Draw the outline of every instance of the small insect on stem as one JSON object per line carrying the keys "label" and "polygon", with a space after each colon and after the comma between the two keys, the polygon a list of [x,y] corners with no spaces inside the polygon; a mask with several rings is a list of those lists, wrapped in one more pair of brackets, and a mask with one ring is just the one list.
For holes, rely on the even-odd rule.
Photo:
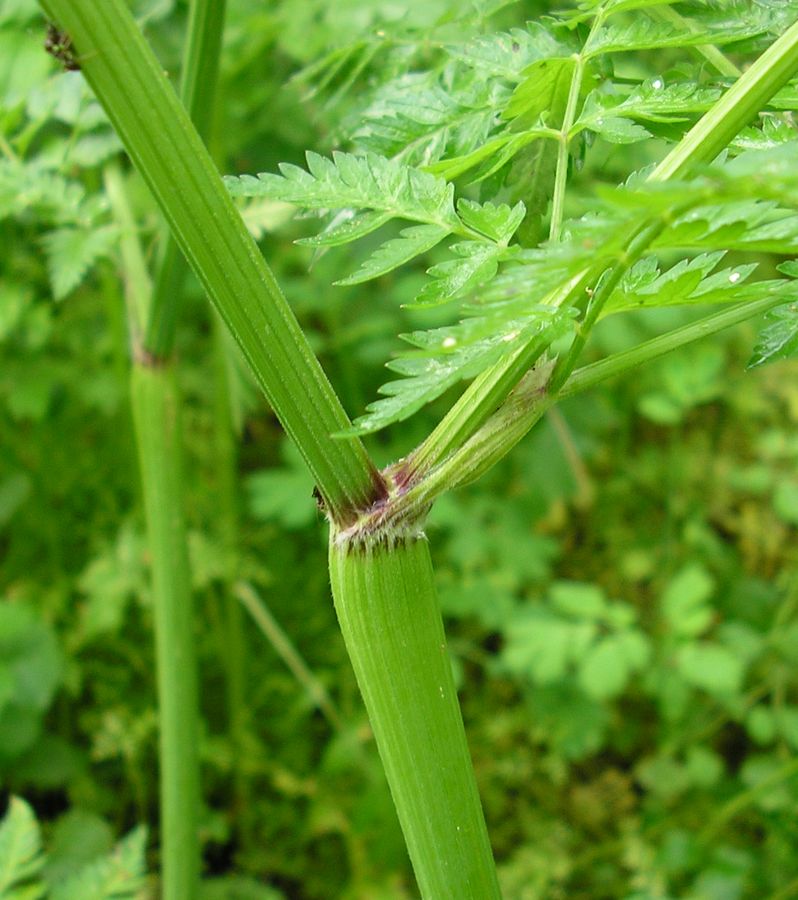
{"label": "small insect on stem", "polygon": [[80,71],[80,65],[72,47],[72,39],[67,33],[61,30],[53,23],[48,23],[44,46],[45,50],[62,64],[66,71]]}

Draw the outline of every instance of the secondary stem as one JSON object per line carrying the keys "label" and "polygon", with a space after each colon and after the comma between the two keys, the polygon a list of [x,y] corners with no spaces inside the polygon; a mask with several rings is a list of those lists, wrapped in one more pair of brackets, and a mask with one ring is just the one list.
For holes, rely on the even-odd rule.
{"label": "secondary stem", "polygon": [[656,359],[678,348],[741,323],[786,302],[786,296],[779,294],[767,296],[757,301],[743,303],[656,337],[628,350],[613,355],[575,371],[559,391],[559,397],[566,397],[590,388],[631,369]]}
{"label": "secondary stem", "polygon": [[132,369],[131,395],[139,457],[153,579],[160,734],[161,843],[162,849],[162,896],[167,900],[184,900],[197,895],[199,874],[199,814],[198,703],[192,595],[185,526],[182,513],[181,446],[178,397],[172,366],[138,363]]}
{"label": "secondary stem", "polygon": [[555,179],[552,198],[552,210],[549,234],[549,240],[558,240],[564,214],[564,207],[567,179],[569,151],[569,134],[575,120],[579,96],[581,91],[584,68],[584,61],[580,54],[574,57],[574,69],[572,75],[566,107],[559,135]]}
{"label": "secondary stem", "polygon": [[130,376],[130,392],[151,563],[158,694],[162,897],[172,900],[195,896],[198,887],[200,864],[198,824],[200,797],[198,745],[198,699],[193,604],[182,491],[182,438],[180,430],[180,403],[172,363],[152,357],[141,347],[138,315],[150,309],[151,285],[120,170],[112,163],[104,171],[104,181],[114,217],[122,229],[121,254],[133,354]]}

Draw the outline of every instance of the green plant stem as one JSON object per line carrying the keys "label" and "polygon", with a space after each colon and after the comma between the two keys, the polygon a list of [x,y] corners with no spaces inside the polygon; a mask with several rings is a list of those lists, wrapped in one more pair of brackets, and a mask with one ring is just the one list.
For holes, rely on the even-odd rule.
{"label": "green plant stem", "polygon": [[558,141],[556,166],[552,200],[552,209],[549,234],[549,240],[559,240],[564,211],[569,155],[569,135],[575,119],[581,89],[585,63],[581,55],[576,55],[574,59],[574,66],[564,115]]}
{"label": "green plant stem", "polygon": [[725,149],[738,132],[756,116],[768,101],[792,76],[798,68],[798,20],[762,54],[696,124],[649,176],[649,181],[663,181],[684,176],[696,163],[709,162]]}
{"label": "green plant stem", "polygon": [[[130,392],[152,572],[160,744],[160,800],[162,895],[167,900],[179,900],[197,895],[200,864],[198,825],[200,797],[197,668],[194,644],[194,615],[186,530],[183,516],[182,467],[182,443],[180,427],[180,402],[171,361],[156,360],[139,345],[139,331],[132,333],[133,361],[130,376]],[[122,230],[121,251],[126,300],[131,326],[136,324],[138,311],[148,309],[151,299],[151,285],[122,177],[117,165],[109,163],[104,172],[104,181],[114,217]]]}
{"label": "green plant stem", "polygon": [[164,900],[184,900],[197,896],[199,872],[198,818],[199,814],[198,701],[191,585],[185,526],[182,513],[181,446],[178,398],[172,366],[135,363],[132,371],[131,394],[152,566],[160,726],[162,889]]}
{"label": "green plant stem", "polygon": [[558,395],[564,398],[588,389],[639,366],[652,361],[683,346],[741,323],[786,302],[784,295],[771,295],[756,301],[740,304],[656,337],[626,351],[619,352],[597,362],[576,370],[560,390]]}
{"label": "green plant stem", "polygon": [[184,255],[241,347],[272,406],[309,466],[332,517],[341,522],[354,521],[357,510],[368,506],[385,491],[380,478],[359,440],[336,441],[331,435],[348,429],[349,421],[274,278],[247,230],[202,142],[122,0],[40,0],[44,11],[69,34],[81,60],[83,72],[108,114],[129,155],[150,188]]}
{"label": "green plant stem", "polygon": [[[582,88],[586,62],[583,52],[574,55],[574,67],[564,114],[558,134],[558,147],[552,199],[552,209],[549,233],[549,240],[559,241],[564,212],[569,161],[570,134],[576,118]],[[599,9],[593,20],[589,33],[585,41],[585,47],[604,21],[604,13]]]}
{"label": "green plant stem", "polygon": [[[199,135],[207,141],[213,119],[214,101],[224,23],[226,0],[192,0],[189,13],[188,28],[181,71],[180,98]],[[147,352],[154,356],[165,357],[171,352],[174,342],[181,289],[186,273],[185,261],[168,228],[164,227],[161,234],[162,251],[155,278],[155,287],[144,342]]]}
{"label": "green plant stem", "polygon": [[420,888],[424,900],[493,900],[500,897],[491,851],[465,736],[435,590],[431,563],[425,537],[404,532],[374,543],[347,540],[333,531],[330,547],[330,574],[338,618],[367,709]]}
{"label": "green plant stem", "polygon": [[[741,74],[741,70],[722,53],[716,46],[708,44],[696,46],[694,49],[703,56],[716,70],[719,74],[731,78],[738,78]],[[647,8],[646,13],[652,17],[673,25],[681,31],[696,32],[696,27],[690,20],[683,17],[671,7],[666,5]]]}
{"label": "green plant stem", "polygon": [[311,670],[279,623],[272,614],[261,597],[248,582],[238,582],[234,588],[236,597],[245,608],[261,632],[306,692],[313,703],[324,715],[335,730],[341,731],[343,727],[343,720],[324,686]]}
{"label": "green plant stem", "polygon": [[[386,494],[384,484],[358,441],[335,441],[329,435],[347,429],[348,420],[212,165],[208,155],[121,0],[41,0],[44,8],[70,35],[84,63],[84,73],[106,109],[134,163],[145,178],[187,258],[244,351],[272,405],[313,472],[335,524],[347,526]],[[376,552],[368,558],[383,560],[372,574],[348,580],[347,554],[331,553],[334,585],[346,580],[349,588],[337,592],[354,665],[363,674],[363,659],[379,657],[394,668],[380,672],[379,695],[397,719],[392,726],[377,709],[382,750],[426,897],[493,898],[498,896],[494,867],[465,742],[448,661],[444,654],[441,622],[432,591],[427,546],[415,541],[389,552]],[[391,630],[373,629],[369,622],[375,583],[383,586],[383,617],[390,614]],[[411,691],[402,675],[409,666],[423,675],[413,677]],[[397,733],[396,753],[383,735]],[[410,740],[425,741],[418,756]],[[426,701],[435,695],[438,699],[434,710]],[[397,784],[397,773],[405,774],[405,782]]]}
{"label": "green plant stem", "polygon": [[141,334],[148,317],[152,291],[151,282],[138,236],[138,228],[127,198],[123,176],[117,164],[110,163],[103,169],[103,184],[117,225],[121,232],[119,244],[124,280],[125,306],[127,310],[128,332],[128,340],[135,355],[141,347]]}

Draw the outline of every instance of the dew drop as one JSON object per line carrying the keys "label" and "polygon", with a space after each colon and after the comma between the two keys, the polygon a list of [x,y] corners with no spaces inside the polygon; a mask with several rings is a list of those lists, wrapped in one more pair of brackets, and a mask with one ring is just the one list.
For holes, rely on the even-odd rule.
{"label": "dew drop", "polygon": [[664,84],[662,80],[663,79],[657,78],[652,82],[652,86],[655,90],[659,90],[663,88]]}
{"label": "dew drop", "polygon": [[501,340],[508,343],[514,340],[518,337],[519,333],[517,330],[510,332],[503,336]]}
{"label": "dew drop", "polygon": [[444,339],[442,343],[442,347],[447,349],[455,346],[457,342],[456,338],[449,336]]}
{"label": "dew drop", "polygon": [[729,282],[733,284],[739,281],[742,275],[738,272],[732,272],[729,276]]}

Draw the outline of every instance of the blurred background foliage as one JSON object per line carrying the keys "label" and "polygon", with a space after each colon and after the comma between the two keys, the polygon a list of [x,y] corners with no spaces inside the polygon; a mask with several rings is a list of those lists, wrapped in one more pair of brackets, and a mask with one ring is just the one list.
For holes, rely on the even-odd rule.
{"label": "blurred background foliage", "polygon": [[[507,900],[683,897],[698,900],[798,896],[798,559],[798,366],[786,362],[745,375],[753,326],[697,346],[558,408],[486,479],[439,502],[428,524],[468,734]],[[117,840],[150,872],[157,870],[156,723],[148,569],[127,392],[128,348],[118,267],[118,236],[102,188],[104,166],[119,158],[119,144],[77,72],[64,72],[42,49],[45,27],[32,0],[5,0],[0,6],[0,241],[0,785],[30,804],[11,806],[0,837],[39,825],[47,852],[43,870],[52,885],[110,859]],[[324,534],[308,477],[230,346],[214,344],[212,315],[196,284],[189,281],[179,334],[179,374],[186,407],[187,496],[202,672],[205,891],[210,898],[407,898],[415,891],[397,822],[328,596]],[[394,66],[424,65],[436,42],[517,25],[547,10],[546,3],[356,0],[230,1],[213,150],[225,172],[257,172],[338,146]],[[400,332],[432,325],[437,313],[400,308],[418,288],[421,271],[394,272],[375,287],[331,288],[338,272],[355,268],[345,249],[316,258],[291,242],[307,230],[279,203],[252,203],[243,210],[350,413],[358,414],[375,393]],[[247,627],[242,747],[231,739],[225,689],[226,648],[220,603],[229,589],[258,604],[272,626]],[[169,74],[177,72],[187,9],[179,0],[141,0],[135,10]],[[619,349],[690,318],[674,310],[605,320],[597,334],[596,352]],[[446,400],[370,442],[381,463],[402,456],[443,413]],[[636,167],[644,148],[617,145],[578,174],[582,187]],[[145,245],[153,252],[158,220],[142,183],[124,170]],[[238,479],[225,478],[221,431],[235,430]],[[287,668],[279,637],[287,634],[305,668]],[[230,390],[233,423],[219,423],[218,391]],[[220,509],[237,510],[238,535],[233,548]],[[142,824],[153,838],[143,854]]]}

